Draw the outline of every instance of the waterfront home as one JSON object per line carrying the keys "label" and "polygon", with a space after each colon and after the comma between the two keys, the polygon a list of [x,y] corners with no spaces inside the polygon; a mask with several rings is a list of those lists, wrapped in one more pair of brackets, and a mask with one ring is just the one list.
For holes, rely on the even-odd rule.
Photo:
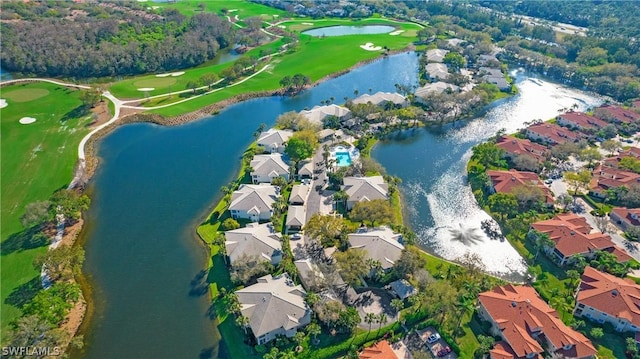
{"label": "waterfront home", "polygon": [[290,338],[294,336],[299,330],[311,322],[311,311],[304,300],[306,293],[300,285],[295,285],[286,273],[284,274],[277,276],[267,275],[258,279],[256,284],[236,291],[241,308],[241,315],[249,319],[249,326],[258,344],[264,344],[276,338],[276,336],[283,335]]}
{"label": "waterfront home", "polygon": [[544,185],[537,174],[532,172],[520,171],[513,169],[506,171],[500,171],[492,170],[486,171],[492,184],[491,192],[496,193],[512,193],[517,187],[526,186],[532,186],[540,189],[544,196],[543,202],[548,205],[554,205],[554,200],[553,195],[549,189],[549,188]]}
{"label": "waterfront home", "polygon": [[566,112],[568,113],[561,114],[556,117],[556,120],[559,125],[567,127],[571,129],[576,129],[584,133],[594,133],[608,125],[607,122],[597,118],[593,116],[588,115],[582,112]]}
{"label": "waterfront home", "polygon": [[505,152],[505,158],[514,159],[519,156],[525,155],[534,158],[537,162],[542,163],[544,162],[549,154],[548,148],[539,144],[534,143],[527,139],[521,139],[510,136],[502,136],[496,141],[496,146],[504,150]]}
{"label": "waterfront home", "polygon": [[406,280],[404,279],[400,279],[389,283],[389,289],[392,294],[403,300],[409,297],[418,293],[417,289]]}
{"label": "waterfront home", "polygon": [[364,104],[371,103],[377,106],[384,107],[388,104],[391,104],[398,107],[406,107],[408,103],[407,99],[403,96],[397,93],[383,92],[378,92],[372,95],[364,94],[357,98],[351,101],[354,104]]}
{"label": "waterfront home", "polygon": [[433,82],[441,80],[446,80],[449,76],[449,74],[447,66],[441,63],[430,63],[425,66],[425,70],[429,80]]}
{"label": "waterfront home", "polygon": [[399,259],[404,248],[403,244],[401,243],[402,235],[394,232],[388,227],[381,227],[368,230],[364,229],[354,233],[348,234],[348,240],[351,247],[365,250],[367,257],[380,262],[382,269],[389,270],[393,267],[394,263]]}
{"label": "waterfront home", "polygon": [[319,266],[309,258],[293,261],[298,271],[300,282],[306,290],[323,291],[323,294],[330,294],[335,297],[335,295],[330,288],[327,292],[326,290],[331,287],[337,288],[346,286],[338,271],[334,271],[326,273],[323,273]]}
{"label": "waterfront home", "polygon": [[283,159],[282,154],[278,153],[273,153],[271,154],[254,156],[250,164],[252,170],[250,173],[252,180],[254,184],[261,183],[271,183],[276,177],[282,177],[288,181],[289,179],[289,167]]}
{"label": "waterfront home", "polygon": [[628,230],[632,228],[640,229],[640,209],[636,208],[616,207],[611,210],[609,215],[612,222],[618,225],[624,230]]}
{"label": "waterfront home", "polygon": [[265,148],[265,152],[274,153],[284,153],[285,145],[288,140],[293,134],[293,132],[288,130],[280,130],[271,128],[265,132],[261,133],[257,141],[257,144]]}
{"label": "waterfront home", "polygon": [[329,104],[331,105],[317,106],[314,107],[310,110],[304,110],[299,113],[305,117],[312,123],[321,125],[324,119],[329,116],[334,116],[341,120],[348,120],[351,116],[351,112],[348,108],[336,105],[337,104]]}
{"label": "waterfront home", "polygon": [[620,151],[617,156],[609,157],[605,159],[602,163],[606,166],[611,167],[619,167],[619,164],[622,159],[627,157],[631,157],[637,160],[640,160],[640,148],[634,147],[630,147],[630,148]]}
{"label": "waterfront home", "polygon": [[358,359],[399,359],[387,340],[382,341],[378,342],[369,347],[363,349],[358,355]]}
{"label": "waterfront home", "polygon": [[[545,248],[548,254],[554,258],[561,266],[570,261],[575,256],[581,255],[591,259],[595,251],[605,251],[614,254],[619,262],[627,262],[632,258],[614,243],[609,235],[594,231],[592,227],[588,224],[586,218],[572,213],[558,214],[553,219],[536,222],[531,225],[532,230],[542,233],[547,234],[555,244],[552,248]],[[536,233],[532,231],[531,235],[535,237]]]}
{"label": "waterfront home", "polygon": [[584,317],[601,324],[608,322],[618,331],[631,331],[636,332],[640,331],[640,286],[630,279],[625,279],[601,272],[587,265],[581,278],[581,282],[576,295],[576,306],[573,313],[577,316]]}
{"label": "waterfront home", "polygon": [[225,245],[228,258],[231,265],[239,258],[243,256],[256,257],[258,261],[267,261],[274,265],[279,264],[282,259],[281,234],[276,232],[272,224],[268,223],[261,224],[255,223],[250,223],[245,227],[225,232]]}
{"label": "waterfront home", "polygon": [[289,204],[296,205],[302,205],[305,203],[308,196],[310,192],[311,186],[307,185],[294,185],[291,190],[289,200]]}
{"label": "waterfront home", "polygon": [[288,210],[285,225],[288,231],[297,231],[301,230],[306,223],[306,207],[298,205],[292,205],[288,207]]}
{"label": "waterfront home", "polygon": [[369,201],[379,199],[388,199],[388,184],[385,183],[382,176],[372,176],[370,177],[345,177],[343,180],[344,185],[340,188],[348,195],[347,204],[347,209],[352,209],[356,202]]}
{"label": "waterfront home", "polygon": [[426,51],[426,56],[427,62],[432,62],[439,63],[443,62],[443,60],[446,54],[449,53],[449,50],[441,49],[431,49]]}
{"label": "waterfront home", "polygon": [[507,91],[511,89],[511,85],[505,78],[505,76],[499,68],[480,67],[478,71],[479,71],[480,78],[487,82],[495,85],[502,91]]}
{"label": "waterfront home", "polygon": [[541,142],[548,145],[555,145],[567,142],[575,142],[585,137],[582,133],[565,128],[554,124],[546,123],[540,123],[529,126],[525,131],[526,137],[531,140]]}
{"label": "waterfront home", "polygon": [[534,358],[541,358],[545,352],[554,357],[579,358],[596,358],[597,351],[591,342],[582,334],[565,325],[559,318],[557,312],[546,303],[532,287],[508,284],[483,293],[479,294],[479,316],[491,324],[491,333],[502,338],[503,342],[498,342],[495,348],[490,351],[490,358],[511,358],[515,359]]}
{"label": "waterfront home", "polygon": [[622,108],[622,107],[614,105],[604,105],[599,107],[594,110],[594,116],[599,118],[610,123],[613,123],[619,126],[636,124],[640,119],[640,114],[632,110]]}
{"label": "waterfront home", "polygon": [[253,222],[266,221],[270,219],[273,214],[273,205],[280,194],[279,188],[268,184],[252,185],[242,184],[237,191],[233,192],[229,208],[232,218],[237,219],[248,219]]}
{"label": "waterfront home", "polygon": [[476,61],[476,66],[479,67],[498,68],[500,65],[500,61],[492,54],[481,54]]}
{"label": "waterfront home", "polygon": [[640,185],[640,175],[633,172],[622,170],[615,168],[600,165],[593,170],[593,175],[589,187],[589,193],[600,198],[606,198],[609,189],[615,189],[619,187],[624,187],[628,188],[632,185]]}
{"label": "waterfront home", "polygon": [[441,81],[436,81],[438,82],[428,83],[423,86],[417,89],[414,93],[417,101],[421,102],[425,102],[425,100],[429,95],[435,93],[452,92],[459,92],[460,88],[453,84],[448,83]]}

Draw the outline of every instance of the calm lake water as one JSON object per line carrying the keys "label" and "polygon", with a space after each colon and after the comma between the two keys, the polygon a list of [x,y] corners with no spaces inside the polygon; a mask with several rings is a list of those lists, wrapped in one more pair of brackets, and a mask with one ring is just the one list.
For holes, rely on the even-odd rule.
{"label": "calm lake water", "polygon": [[320,37],[321,36],[334,36],[353,35],[374,34],[378,34],[389,33],[395,29],[393,26],[381,25],[353,26],[347,26],[341,25],[339,26],[333,26],[318,28],[302,32],[302,34]]}
{"label": "calm lake water", "polygon": [[403,181],[401,188],[405,201],[405,220],[417,234],[423,247],[435,254],[448,259],[454,259],[469,251],[480,255],[489,272],[507,278],[520,281],[527,268],[522,259],[509,243],[488,239],[480,228],[481,221],[490,218],[477,204],[466,181],[466,165],[471,155],[471,147],[488,139],[503,127],[509,133],[524,127],[522,123],[536,119],[546,120],[556,116],[559,109],[568,108],[577,103],[580,110],[599,105],[602,101],[599,97],[542,80],[531,74],[514,71],[519,94],[495,103],[484,116],[472,121],[408,131],[395,134],[375,147],[372,155],[393,175],[399,176]]}
{"label": "calm lake water", "polygon": [[271,126],[280,113],[309,108],[333,97],[339,104],[347,97],[353,98],[355,89],[360,92],[395,91],[395,83],[415,84],[418,59],[413,52],[389,57],[359,68],[343,76],[325,82],[293,98],[276,97],[256,99],[232,106],[217,115],[184,125],[170,128],[147,124],[132,124],[121,127],[102,140],[98,151],[102,161],[92,182],[93,194],[91,207],[87,215],[86,256],[84,271],[91,282],[96,311],[84,333],[86,347],[74,356],[86,358],[178,358],[225,357],[214,323],[206,315],[210,301],[207,295],[197,295],[200,285],[199,272],[208,265],[205,252],[194,232],[200,217],[205,215],[209,206],[220,197],[219,189],[236,175],[243,150],[251,143],[253,133],[261,122]]}

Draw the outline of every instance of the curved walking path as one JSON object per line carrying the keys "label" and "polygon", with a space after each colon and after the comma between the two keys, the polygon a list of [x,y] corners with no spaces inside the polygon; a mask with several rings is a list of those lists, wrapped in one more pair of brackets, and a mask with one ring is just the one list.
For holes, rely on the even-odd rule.
{"label": "curved walking path", "polygon": [[91,87],[86,85],[81,85],[69,83],[43,78],[25,78],[19,79],[8,80],[0,82],[0,86],[8,85],[16,83],[27,82],[46,82],[67,87],[71,87],[83,89],[91,89]]}

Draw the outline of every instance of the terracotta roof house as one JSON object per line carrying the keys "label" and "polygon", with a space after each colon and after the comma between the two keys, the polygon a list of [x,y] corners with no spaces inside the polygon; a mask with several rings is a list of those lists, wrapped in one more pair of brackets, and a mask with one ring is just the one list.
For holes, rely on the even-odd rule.
{"label": "terracotta roof house", "polygon": [[630,147],[630,148],[620,151],[617,156],[611,157],[606,158],[603,162],[604,165],[610,167],[618,167],[620,162],[622,158],[631,157],[640,160],[640,148],[634,147]]}
{"label": "terracotta roof house", "polygon": [[388,103],[399,106],[404,107],[408,105],[407,99],[403,96],[397,93],[383,92],[378,92],[372,95],[364,94],[357,98],[351,101],[354,104],[364,104],[371,103],[378,106],[384,106]]}
{"label": "terracotta roof house", "polygon": [[260,224],[254,223],[249,223],[246,227],[228,231],[225,232],[225,242],[226,252],[231,265],[239,258],[243,256],[255,256],[261,261],[268,261],[275,266],[282,260],[281,242],[282,238],[280,234],[275,231],[271,223]]}
{"label": "terracotta roof house", "polygon": [[304,116],[311,122],[317,124],[322,124],[323,119],[328,116],[335,116],[341,120],[345,120],[351,117],[351,111],[347,108],[333,104],[329,104],[331,105],[317,106],[314,107],[310,110],[304,110],[299,113]]}
{"label": "terracotta roof house", "polygon": [[573,314],[601,323],[610,322],[617,331],[631,331],[636,332],[640,331],[640,286],[636,284],[630,279],[623,279],[597,270],[591,267],[586,266],[576,297],[576,306]]}
{"label": "terracotta roof house", "polygon": [[640,114],[632,110],[622,108],[618,106],[612,105],[604,105],[599,107],[594,110],[594,116],[595,116],[605,121],[614,123],[619,124],[632,124],[638,122],[640,119]]}
{"label": "terracotta roof house", "polygon": [[387,340],[383,340],[369,347],[365,348],[359,353],[358,358],[361,359],[398,359],[398,356],[395,354]]}
{"label": "terracotta roof house", "polygon": [[431,49],[426,52],[426,57],[428,62],[435,62],[440,63],[444,60],[445,55],[450,52],[448,50],[440,49]]}
{"label": "terracotta roof house", "polygon": [[289,231],[297,231],[301,230],[306,223],[306,207],[299,205],[292,205],[288,207],[288,210],[285,225]]}
{"label": "terracotta roof house", "polygon": [[425,66],[425,70],[431,81],[446,80],[449,76],[449,74],[447,66],[441,63],[430,63]]}
{"label": "terracotta roof house", "polygon": [[512,349],[507,342],[503,341],[499,341],[494,344],[494,346],[489,352],[489,359],[510,359],[523,358],[532,359],[530,358],[537,359],[543,359],[542,355],[534,353],[530,353],[529,356],[523,357],[519,357]]}
{"label": "terracotta roof house", "polygon": [[388,193],[388,184],[385,183],[382,176],[374,176],[370,177],[346,177],[342,180],[344,184],[341,189],[348,195],[347,206],[348,210],[352,209],[356,202],[369,201],[379,199],[387,199]]}
{"label": "terracotta roof house", "polygon": [[585,132],[594,132],[598,130],[607,126],[607,122],[592,116],[586,114],[582,112],[568,112],[557,116],[556,120],[558,124],[567,127]]}
{"label": "terracotta roof house", "polygon": [[271,183],[276,177],[284,177],[288,182],[289,176],[289,167],[283,159],[281,154],[277,153],[273,153],[271,154],[254,156],[249,166],[252,168],[251,174],[252,180],[254,184],[261,183]]}
{"label": "terracotta roof house", "polygon": [[266,152],[273,153],[283,153],[285,148],[285,144],[288,140],[293,134],[293,132],[288,130],[279,130],[271,128],[271,129],[261,133],[257,141],[257,144],[264,147]]}
{"label": "terracotta roof house", "polygon": [[530,227],[535,231],[547,234],[555,244],[554,248],[547,248],[548,253],[557,259],[560,265],[566,264],[573,256],[582,255],[589,257],[593,255],[595,251],[606,251],[615,255],[619,262],[626,262],[632,258],[614,243],[609,235],[594,231],[587,222],[586,218],[572,213],[560,214],[549,220],[541,221],[533,223]]}
{"label": "terracotta roof house", "polygon": [[506,153],[507,157],[512,158],[523,155],[529,156],[541,163],[544,162],[549,152],[548,148],[539,144],[534,143],[527,139],[521,139],[510,136],[502,136],[496,141],[496,146],[503,149]]}
{"label": "terracotta roof house", "polygon": [[585,336],[565,325],[559,318],[557,312],[546,303],[532,287],[508,284],[480,294],[479,299],[479,315],[490,323],[492,334],[500,336],[504,341],[495,347],[490,358],[513,358],[521,359],[538,357],[547,350],[549,354],[569,358],[595,358],[597,351],[592,344]]}
{"label": "terracotta roof house", "polygon": [[304,300],[306,293],[300,285],[295,285],[286,273],[276,277],[269,275],[259,278],[256,284],[236,291],[241,307],[241,314],[249,319],[249,325],[258,344],[264,344],[274,339],[279,335],[283,335],[292,338],[298,330],[311,322],[311,311]]}
{"label": "terracotta roof house", "polygon": [[383,270],[388,270],[392,268],[395,262],[399,259],[404,246],[400,242],[402,238],[402,234],[394,233],[389,227],[380,227],[375,229],[358,231],[357,233],[348,234],[348,238],[351,248],[356,248],[363,249],[367,252],[367,257],[379,261]]}
{"label": "terracotta roof house", "polygon": [[519,171],[512,169],[508,171],[503,171],[489,170],[487,173],[492,183],[492,189],[494,192],[507,193],[511,193],[516,187],[523,186],[535,186],[541,189],[545,197],[545,203],[552,206],[554,202],[553,196],[549,188],[544,185],[537,174],[532,172]]}
{"label": "terracotta roof house", "polygon": [[310,192],[311,186],[309,185],[294,185],[291,190],[289,200],[289,204],[296,205],[301,205],[305,203],[308,196]]}
{"label": "terracotta roof house", "polygon": [[278,188],[267,184],[253,185],[242,184],[238,190],[232,193],[231,202],[229,208],[232,218],[237,219],[242,218],[251,220],[252,222],[265,221],[269,220],[273,214],[273,205],[280,194]]}
{"label": "terracotta roof house", "polygon": [[528,139],[541,142],[550,145],[555,145],[567,142],[576,142],[580,139],[585,137],[585,135],[577,131],[573,131],[569,129],[554,124],[546,123],[530,125],[525,131],[525,134]]}
{"label": "terracotta roof house", "polygon": [[633,184],[640,185],[640,175],[629,171],[626,171],[611,167],[608,167],[600,165],[593,170],[593,176],[590,185],[589,192],[593,195],[603,198],[607,196],[607,189],[613,189],[624,186],[628,188]]}
{"label": "terracotta roof house", "polygon": [[612,222],[620,226],[623,230],[627,230],[633,227],[640,229],[640,209],[636,208],[615,207],[611,211],[609,215]]}

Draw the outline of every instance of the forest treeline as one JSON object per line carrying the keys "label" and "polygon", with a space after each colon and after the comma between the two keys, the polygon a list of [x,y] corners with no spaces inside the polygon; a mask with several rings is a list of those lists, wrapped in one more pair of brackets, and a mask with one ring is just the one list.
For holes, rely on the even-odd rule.
{"label": "forest treeline", "polygon": [[30,75],[85,78],[140,74],[193,67],[213,58],[219,49],[235,44],[235,32],[230,23],[211,13],[199,13],[187,18],[174,9],[168,9],[158,14],[148,13],[135,2],[87,4],[76,4],[65,2],[30,3],[16,2],[5,2],[2,6],[0,29],[2,36],[2,50],[1,65],[5,71]]}

